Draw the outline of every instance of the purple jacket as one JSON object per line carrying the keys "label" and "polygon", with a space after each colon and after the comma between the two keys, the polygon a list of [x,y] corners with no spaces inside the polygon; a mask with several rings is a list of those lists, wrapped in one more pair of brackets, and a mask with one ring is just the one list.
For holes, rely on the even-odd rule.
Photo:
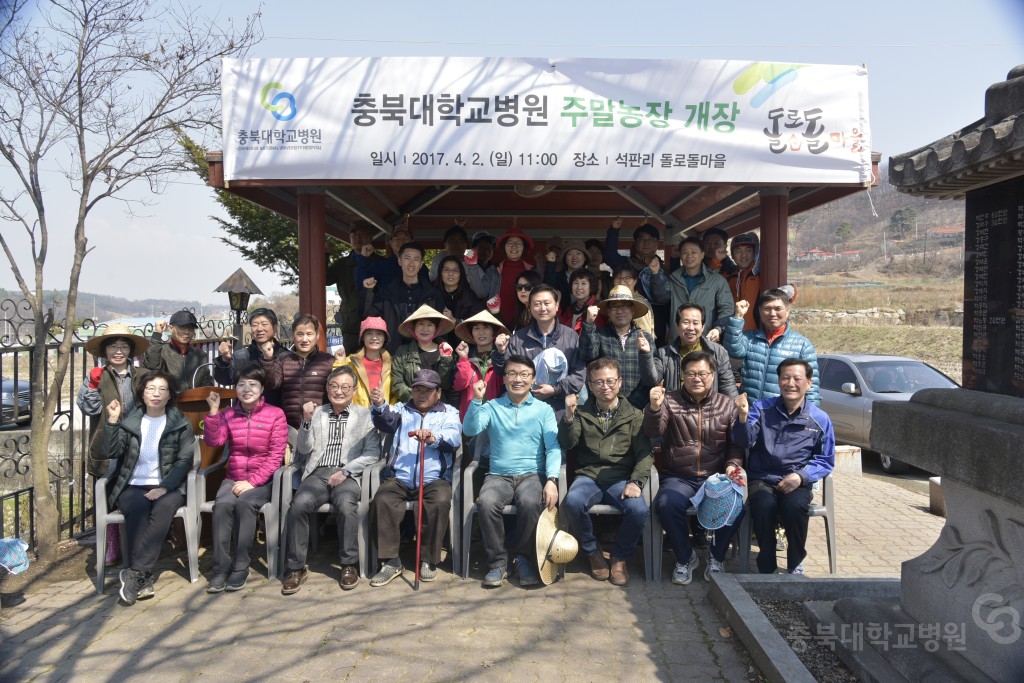
{"label": "purple jacket", "polygon": [[288,436],[288,427],[283,409],[268,404],[262,396],[249,414],[238,405],[223,409],[216,415],[207,415],[204,419],[204,440],[207,445],[215,447],[224,445],[230,439],[230,454],[226,466],[225,477],[233,481],[246,481],[256,488],[271,481],[274,473],[283,463]]}

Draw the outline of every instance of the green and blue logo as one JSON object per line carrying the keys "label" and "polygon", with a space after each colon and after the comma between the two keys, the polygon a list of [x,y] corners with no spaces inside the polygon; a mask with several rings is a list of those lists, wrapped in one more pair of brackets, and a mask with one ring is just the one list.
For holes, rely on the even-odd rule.
{"label": "green and blue logo", "polygon": [[773,95],[798,78],[797,70],[807,65],[794,64],[755,62],[745,69],[741,75],[733,82],[733,91],[739,95],[745,95],[761,83],[765,84],[752,95],[750,103],[752,107],[757,108],[763,104]]}
{"label": "green and blue logo", "polygon": [[[283,85],[278,82],[270,82],[264,86],[261,96],[261,103],[264,108],[271,112],[276,119],[282,121],[288,121],[294,118],[297,113],[296,101],[294,95],[288,92],[283,91]],[[268,101],[270,91],[275,89],[281,90]]]}

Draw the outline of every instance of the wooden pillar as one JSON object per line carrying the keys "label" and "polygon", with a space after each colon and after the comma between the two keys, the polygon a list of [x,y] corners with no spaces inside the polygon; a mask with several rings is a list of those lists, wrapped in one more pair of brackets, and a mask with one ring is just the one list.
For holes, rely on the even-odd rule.
{"label": "wooden pillar", "polygon": [[[300,188],[298,194],[299,291],[299,307],[301,313],[310,313],[318,318],[322,325],[326,325],[326,290],[325,233],[326,226],[325,213],[326,196],[320,188]],[[326,333],[322,327],[319,342],[320,350],[326,350]]]}
{"label": "wooden pillar", "polygon": [[760,278],[762,291],[788,283],[788,188],[774,187],[763,189],[760,193],[760,221],[761,233],[760,256]]}

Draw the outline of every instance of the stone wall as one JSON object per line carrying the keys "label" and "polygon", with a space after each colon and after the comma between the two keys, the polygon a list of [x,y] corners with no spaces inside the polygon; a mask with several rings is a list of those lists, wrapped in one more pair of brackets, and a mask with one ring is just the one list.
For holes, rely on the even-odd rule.
{"label": "stone wall", "polygon": [[961,327],[963,323],[963,309],[940,309],[934,310],[922,309],[907,311],[900,309],[877,307],[860,310],[844,310],[802,309],[796,306],[791,314],[791,319],[796,323],[854,325],[877,325],[881,326],[900,325],[929,326],[948,326]]}

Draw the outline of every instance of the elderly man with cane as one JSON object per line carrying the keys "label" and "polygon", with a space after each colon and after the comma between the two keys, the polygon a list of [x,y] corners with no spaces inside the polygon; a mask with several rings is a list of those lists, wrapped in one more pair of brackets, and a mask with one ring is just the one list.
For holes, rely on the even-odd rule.
{"label": "elderly man with cane", "polygon": [[370,580],[370,587],[382,587],[402,574],[403,568],[399,554],[401,537],[400,526],[406,511],[406,501],[417,500],[420,515],[416,519],[417,544],[424,549],[422,561],[417,563],[417,580],[432,581],[436,578],[436,565],[440,560],[442,543],[447,529],[452,497],[452,476],[455,453],[461,445],[462,430],[457,409],[441,402],[441,378],[435,370],[421,369],[415,373],[412,384],[412,399],[403,404],[388,406],[379,385],[371,393],[373,422],[379,431],[395,435],[393,448],[388,455],[380,486],[374,494],[370,508],[372,532],[376,537],[378,554],[382,561],[380,569]]}

